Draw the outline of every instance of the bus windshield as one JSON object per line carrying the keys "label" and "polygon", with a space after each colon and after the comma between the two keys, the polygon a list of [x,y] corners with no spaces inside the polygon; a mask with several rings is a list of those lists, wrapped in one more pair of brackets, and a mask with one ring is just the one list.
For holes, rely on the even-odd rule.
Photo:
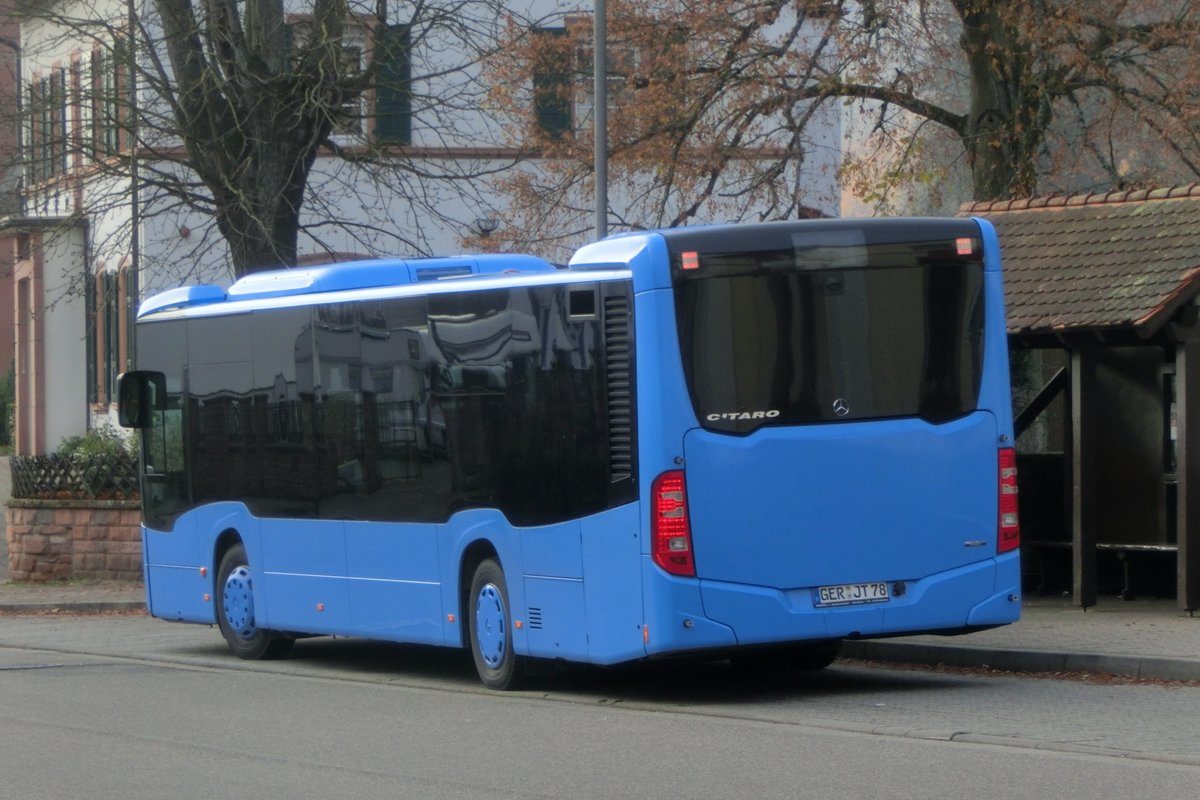
{"label": "bus windshield", "polygon": [[677,251],[673,270],[677,321],[686,381],[701,426],[714,431],[745,434],[765,425],[829,422],[898,417],[920,417],[936,423],[961,416],[975,409],[983,361],[983,264],[978,243],[971,239],[894,244],[838,240],[801,241],[797,236],[792,247],[740,252]]}

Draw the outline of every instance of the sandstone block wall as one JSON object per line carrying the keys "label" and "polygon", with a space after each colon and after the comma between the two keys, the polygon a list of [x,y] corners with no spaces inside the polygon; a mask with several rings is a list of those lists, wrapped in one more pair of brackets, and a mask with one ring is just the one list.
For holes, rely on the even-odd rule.
{"label": "sandstone block wall", "polygon": [[129,580],[142,580],[142,554],[140,530],[139,504],[115,501],[37,500],[10,500],[6,513],[9,578],[15,581],[42,581],[72,579]]}

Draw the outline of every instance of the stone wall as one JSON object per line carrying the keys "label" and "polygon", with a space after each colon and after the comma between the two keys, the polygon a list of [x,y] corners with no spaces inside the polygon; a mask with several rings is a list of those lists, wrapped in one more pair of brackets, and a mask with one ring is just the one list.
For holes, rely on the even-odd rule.
{"label": "stone wall", "polygon": [[16,581],[42,581],[71,579],[142,580],[142,554],[139,504],[121,501],[45,500],[10,499],[5,513],[8,557],[9,579]]}

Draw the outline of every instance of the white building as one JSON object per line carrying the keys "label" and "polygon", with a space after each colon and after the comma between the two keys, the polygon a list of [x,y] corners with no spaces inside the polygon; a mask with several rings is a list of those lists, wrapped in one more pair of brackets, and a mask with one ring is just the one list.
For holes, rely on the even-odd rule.
{"label": "white building", "polygon": [[[131,10],[137,17],[140,44],[161,38],[153,0],[51,0],[27,3],[35,13],[21,24],[22,81],[28,121],[23,135],[27,159],[21,212],[4,224],[18,235],[16,272],[18,454],[51,453],[61,441],[111,418],[115,377],[130,366],[130,325],[139,298],[181,284],[232,282],[228,252],[211,216],[168,195],[155,185],[161,176],[188,176],[179,164],[154,155],[184,156],[180,141],[152,127],[169,112],[152,86],[158,65],[169,63],[160,41],[151,53],[138,48],[136,79],[114,54],[127,42]],[[299,246],[301,261],[311,263],[350,256],[448,255],[482,245],[493,228],[505,224],[508,200],[484,174],[540,168],[505,123],[485,113],[486,70],[461,63],[466,46],[452,30],[404,16],[417,6],[393,1],[388,35],[403,36],[402,60],[388,66],[412,82],[405,98],[369,91],[349,108],[332,141],[350,154],[394,152],[395,162],[353,163],[326,147],[310,171]],[[840,204],[837,180],[842,124],[836,111],[825,117],[792,180],[804,187],[810,210],[836,216]],[[584,15],[579,6],[550,0],[527,0],[529,7],[481,0],[456,5],[459,15],[475,14],[472,30],[500,38],[508,23],[555,30]],[[366,64],[381,35],[371,22],[376,0],[350,0],[357,13],[343,41],[344,57]],[[311,0],[284,0],[292,37],[304,37]],[[632,192],[615,187],[609,202],[615,219],[628,219]],[[139,147],[133,149],[125,97],[137,98]],[[570,106],[572,126],[591,118],[586,94]],[[137,153],[135,180],[106,168]],[[464,182],[436,177],[453,174],[481,176]]]}

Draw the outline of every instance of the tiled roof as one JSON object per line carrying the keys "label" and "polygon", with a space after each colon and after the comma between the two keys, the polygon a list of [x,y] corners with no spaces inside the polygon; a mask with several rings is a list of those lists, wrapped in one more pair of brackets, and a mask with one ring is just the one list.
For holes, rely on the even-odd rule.
{"label": "tiled roof", "polygon": [[1044,333],[1086,329],[1135,328],[1147,336],[1157,330],[1179,306],[1200,295],[1200,184],[1175,188],[1103,194],[1032,198],[1027,200],[965,204],[959,214],[987,218],[998,230],[1005,273],[1009,333]]}

